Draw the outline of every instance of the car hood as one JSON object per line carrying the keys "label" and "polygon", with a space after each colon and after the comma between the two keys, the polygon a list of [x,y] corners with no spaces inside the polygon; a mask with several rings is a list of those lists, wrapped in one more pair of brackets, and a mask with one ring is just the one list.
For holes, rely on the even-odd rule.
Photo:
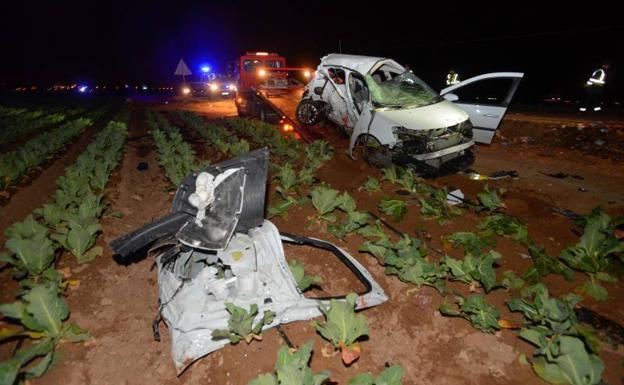
{"label": "car hood", "polygon": [[445,100],[438,103],[426,106],[420,107],[390,110],[386,110],[380,109],[376,110],[376,116],[380,116],[387,120],[390,125],[397,126],[401,126],[410,129],[416,130],[437,129],[452,126],[467,120],[469,117],[467,113],[455,105]]}

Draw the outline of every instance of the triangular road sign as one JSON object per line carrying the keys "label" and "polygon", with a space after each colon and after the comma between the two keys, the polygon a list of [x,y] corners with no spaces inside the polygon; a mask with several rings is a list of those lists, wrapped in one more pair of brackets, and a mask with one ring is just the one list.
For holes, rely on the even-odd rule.
{"label": "triangular road sign", "polygon": [[174,75],[183,76],[187,76],[192,74],[185,62],[181,58],[176,68]]}

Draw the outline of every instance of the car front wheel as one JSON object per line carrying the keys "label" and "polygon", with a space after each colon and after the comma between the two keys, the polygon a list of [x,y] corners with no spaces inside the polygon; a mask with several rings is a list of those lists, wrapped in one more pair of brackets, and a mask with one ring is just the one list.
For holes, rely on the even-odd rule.
{"label": "car front wheel", "polygon": [[301,101],[297,107],[296,113],[296,117],[299,122],[305,126],[312,126],[320,122],[323,118],[322,103],[313,101],[309,99],[306,99]]}

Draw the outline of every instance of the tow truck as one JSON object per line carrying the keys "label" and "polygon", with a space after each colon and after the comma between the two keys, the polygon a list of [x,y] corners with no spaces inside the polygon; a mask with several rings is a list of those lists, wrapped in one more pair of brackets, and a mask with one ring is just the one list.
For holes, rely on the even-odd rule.
{"label": "tow truck", "polygon": [[301,99],[305,85],[313,76],[313,70],[303,67],[287,67],[285,58],[276,53],[262,52],[247,52],[235,61],[233,68],[237,91],[235,99],[235,104],[240,117],[254,117],[266,122],[279,123],[284,132],[292,131],[304,141],[311,141],[317,137],[313,132],[300,125],[295,118],[297,105]]}

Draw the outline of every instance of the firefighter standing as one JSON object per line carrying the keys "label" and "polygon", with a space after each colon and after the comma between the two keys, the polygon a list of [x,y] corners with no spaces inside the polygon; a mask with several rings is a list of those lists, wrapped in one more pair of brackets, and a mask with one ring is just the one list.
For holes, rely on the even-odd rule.
{"label": "firefighter standing", "polygon": [[448,86],[453,85],[459,83],[459,75],[453,70],[449,70],[451,71],[447,74],[446,81],[446,85]]}
{"label": "firefighter standing", "polygon": [[594,71],[590,77],[585,84],[587,94],[586,99],[586,106],[580,108],[582,112],[588,110],[596,112],[601,110],[602,98],[603,93],[606,82],[606,72],[609,66],[605,64],[600,68]]}

